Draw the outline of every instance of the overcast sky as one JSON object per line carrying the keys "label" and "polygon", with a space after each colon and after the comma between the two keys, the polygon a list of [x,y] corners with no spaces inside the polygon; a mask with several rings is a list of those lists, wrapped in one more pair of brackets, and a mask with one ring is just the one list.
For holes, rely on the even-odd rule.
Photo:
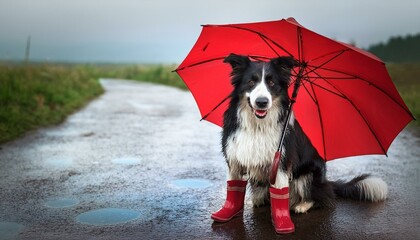
{"label": "overcast sky", "polygon": [[110,62],[173,63],[180,63],[194,44],[201,30],[201,24],[216,24],[250,22],[282,19],[292,16],[304,26],[323,35],[346,42],[354,42],[360,47],[367,47],[371,44],[385,41],[391,36],[420,33],[420,0],[260,0],[213,0],[209,1],[191,0],[0,0],[0,59],[23,59],[25,52],[25,47],[28,35],[31,35],[31,59],[46,61],[81,61],[85,62],[100,61]]}

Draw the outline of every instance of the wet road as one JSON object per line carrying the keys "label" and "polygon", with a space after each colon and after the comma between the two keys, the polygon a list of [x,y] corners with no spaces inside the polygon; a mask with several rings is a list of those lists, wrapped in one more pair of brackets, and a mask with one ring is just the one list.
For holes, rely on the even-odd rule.
{"label": "wet road", "polygon": [[272,226],[269,207],[253,208],[247,199],[244,215],[224,224],[214,224],[209,215],[224,203],[226,166],[220,151],[220,128],[206,122],[199,122],[199,114],[191,93],[171,88],[128,81],[102,80],[106,93],[69,118],[61,125],[35,131],[20,139],[0,146],[0,239],[262,239],[420,239],[420,171],[420,140],[407,131],[403,131],[391,146],[388,158],[381,156],[370,156],[328,162],[329,179],[348,179],[358,174],[369,173],[382,177],[389,184],[389,199],[381,204],[339,200],[335,208],[314,210],[302,215],[291,214],[297,230],[294,234],[282,236],[276,235]]}

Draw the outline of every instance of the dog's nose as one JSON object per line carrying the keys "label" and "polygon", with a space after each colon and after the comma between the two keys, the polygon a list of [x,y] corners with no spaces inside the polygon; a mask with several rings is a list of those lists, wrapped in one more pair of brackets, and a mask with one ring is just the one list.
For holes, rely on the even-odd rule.
{"label": "dog's nose", "polygon": [[269,101],[268,98],[264,97],[258,97],[255,101],[257,107],[262,108],[266,108],[268,104]]}

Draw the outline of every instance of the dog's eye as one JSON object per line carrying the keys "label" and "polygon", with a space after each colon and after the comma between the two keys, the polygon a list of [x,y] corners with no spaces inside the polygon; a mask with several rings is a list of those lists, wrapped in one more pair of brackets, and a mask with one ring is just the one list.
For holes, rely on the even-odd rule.
{"label": "dog's eye", "polygon": [[265,76],[265,78],[266,82],[267,80],[268,86],[273,87],[274,85],[273,76],[272,75],[269,75]]}
{"label": "dog's eye", "polygon": [[255,85],[255,81],[251,80],[248,82],[248,84],[251,88],[252,87]]}
{"label": "dog's eye", "polygon": [[274,87],[275,81],[274,83],[273,76],[271,75],[267,75],[265,78],[266,82],[267,80],[268,86],[273,87]]}
{"label": "dog's eye", "polygon": [[265,78],[267,82],[270,87],[273,87],[275,83],[274,82],[272,79],[273,79],[272,76],[273,75],[267,75]]}

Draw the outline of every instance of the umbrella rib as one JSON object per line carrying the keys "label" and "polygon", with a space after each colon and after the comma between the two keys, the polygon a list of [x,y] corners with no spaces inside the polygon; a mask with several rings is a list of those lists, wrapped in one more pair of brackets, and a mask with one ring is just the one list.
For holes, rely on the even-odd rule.
{"label": "umbrella rib", "polygon": [[385,155],[387,156],[386,150],[385,150],[380,141],[378,137],[372,127],[368,120],[367,120],[361,112],[361,111],[354,103],[354,102],[345,95],[338,89],[326,79],[323,79],[324,81],[335,89],[341,94],[342,94],[344,99],[347,100],[358,113],[361,117],[365,123],[368,127],[370,131],[373,135],[375,138],[375,139]]}
{"label": "umbrella rib", "polygon": [[199,120],[201,121],[204,120],[219,107],[228,99],[232,96],[230,94],[226,97],[212,109],[212,110],[202,117],[203,118]]}
{"label": "umbrella rib", "polygon": [[[222,60],[226,58],[226,56],[222,56],[224,57],[220,57],[204,60],[206,61],[202,61],[195,63],[191,64],[187,66],[181,67],[183,68],[178,68],[172,71],[173,72],[177,72],[183,70],[187,68],[192,67],[203,64],[208,63],[214,61]],[[266,60],[270,59],[269,57],[254,55],[249,55],[248,57],[258,60],[259,59],[266,59]]]}
{"label": "umbrella rib", "polygon": [[[317,103],[316,99],[312,95],[307,88],[305,83],[305,81],[302,85],[312,100],[313,102]],[[312,82],[308,81],[306,82],[308,82],[312,84],[314,84]]]}
{"label": "umbrella rib", "polygon": [[[310,81],[309,79],[312,79],[308,76],[307,75],[308,80],[305,81],[307,81],[311,83],[311,84],[316,86],[330,93],[342,98],[345,98],[345,96],[341,94],[343,93],[338,93],[324,87],[319,84],[315,83],[315,81]],[[319,78],[319,79],[323,79],[325,82],[326,78],[325,78],[315,71],[312,73],[316,74]],[[331,85],[330,83],[327,84]]]}
{"label": "umbrella rib", "polygon": [[304,58],[303,45],[303,38],[302,34],[301,27],[298,26],[297,29],[298,48],[299,61],[304,62],[303,56]]}
{"label": "umbrella rib", "polygon": [[322,79],[337,80],[356,80],[359,78],[353,77],[310,77],[310,79]]}
{"label": "umbrella rib", "polygon": [[267,41],[262,34],[259,34],[259,35],[261,38],[270,48],[277,56],[280,56],[278,52],[277,54],[277,52]]}
{"label": "umbrella rib", "polygon": [[307,81],[311,83],[311,85],[313,85],[317,86],[317,87],[322,89],[328,92],[337,96],[345,99],[346,97],[340,94],[330,90],[331,89],[328,89],[314,82],[309,81]]}
{"label": "umbrella rib", "polygon": [[192,64],[181,68],[177,68],[175,71],[177,72],[183,70],[187,68],[192,67],[203,64],[210,62],[220,60],[222,60],[226,57],[218,57],[216,58],[208,59],[204,61],[202,61],[195,63]]}
{"label": "umbrella rib", "polygon": [[326,161],[327,157],[325,142],[325,135],[323,123],[321,112],[321,110],[319,104],[318,99],[316,95],[315,88],[314,90],[313,85],[310,85],[312,89],[312,91],[314,95],[315,101],[314,101],[317,107],[317,109],[321,127],[322,141],[323,144],[324,158]]}
{"label": "umbrella rib", "polygon": [[[203,27],[217,27],[232,28],[240,30],[247,31],[251,32],[260,36],[263,40],[277,56],[281,56],[275,50],[267,41],[269,41],[290,56],[294,57],[293,54],[292,54],[279,44],[273,40],[262,33],[259,32],[254,30],[242,27],[237,26],[225,25],[226,26],[218,25],[203,25]],[[213,61],[224,59],[226,57],[219,57],[217,58],[209,59],[204,61],[198,62],[175,70],[173,70],[177,72],[185,69],[191,67],[207,63]],[[264,58],[266,57],[261,57]]]}
{"label": "umbrella rib", "polygon": [[[213,27],[218,26],[216,27],[232,28],[245,31],[248,31],[258,35],[268,40],[274,44],[276,46],[282,50],[290,56],[293,56],[293,54],[292,54],[279,44],[274,41],[262,33],[259,32],[254,30],[242,27],[229,25],[205,25],[202,27]],[[266,44],[268,44],[267,42],[266,42],[265,40]],[[278,55],[275,51],[274,52]],[[270,47],[271,49],[271,47],[269,44]]]}
{"label": "umbrella rib", "polygon": [[[389,95],[389,94],[379,87],[371,82],[359,76],[347,73],[342,71],[330,69],[328,68],[317,68],[319,69],[329,71],[346,75],[351,76],[353,79],[358,80],[365,82],[369,85],[372,86],[384,94],[389,98],[407,113],[414,119],[414,117],[411,112],[407,109],[400,103],[395,99]],[[322,79],[327,82],[328,82],[327,79]],[[320,76],[319,74],[316,75]]]}
{"label": "umbrella rib", "polygon": [[315,66],[311,65],[306,65],[314,68],[312,69],[310,69],[312,70],[306,73],[308,74],[317,70],[318,69],[322,69],[322,67],[332,61],[337,58],[341,55],[346,51],[347,51],[346,49],[344,50],[338,51],[338,54],[337,54],[323,63],[319,65]]}
{"label": "umbrella rib", "polygon": [[340,73],[341,74],[346,75],[352,78],[361,79],[360,77],[353,74],[347,73],[343,71],[327,68],[321,66],[307,65],[314,68],[314,71],[319,69],[332,72],[336,73]]}
{"label": "umbrella rib", "polygon": [[311,61],[314,61],[325,57],[336,53],[342,54],[340,53],[351,50],[349,49],[342,49],[344,50],[339,50],[327,53],[327,54],[322,55],[315,58],[311,59]]}

